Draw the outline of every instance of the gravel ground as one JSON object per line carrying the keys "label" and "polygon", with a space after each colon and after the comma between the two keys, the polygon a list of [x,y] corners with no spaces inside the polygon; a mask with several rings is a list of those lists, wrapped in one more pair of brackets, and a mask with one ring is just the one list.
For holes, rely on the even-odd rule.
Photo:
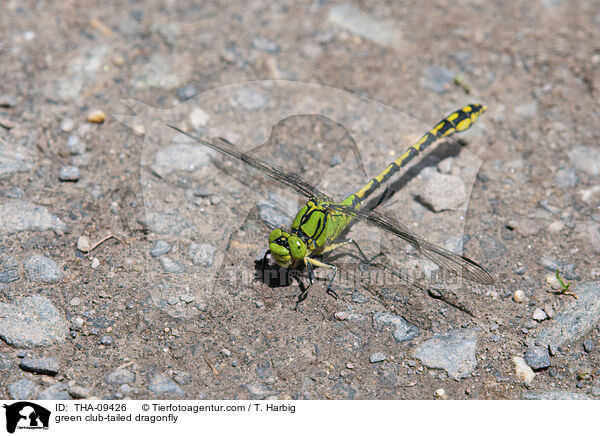
{"label": "gravel ground", "polygon": [[[552,0],[500,2],[469,0],[450,2],[215,2],[76,2],[11,0],[0,6],[0,251],[0,390],[4,399],[137,398],[226,399],[543,399],[600,397],[600,280],[597,260],[600,253],[600,98],[600,7],[597,1]],[[212,152],[193,144],[164,125],[170,122],[208,138],[219,136],[298,173],[338,197],[353,191],[443,116],[469,102],[482,102],[489,108],[471,130],[433,149],[394,183],[395,193],[382,207],[430,241],[464,253],[488,269],[497,282],[492,286],[457,281],[425,291],[405,284],[368,280],[372,267],[352,260],[351,249],[337,259],[342,277],[336,287],[339,299],[326,294],[320,280],[297,311],[293,311],[299,288],[253,280],[271,228],[288,224],[298,208],[298,197]],[[428,271],[436,267],[419,261],[408,247],[358,223],[350,232],[371,255],[383,250],[385,264]],[[556,269],[576,296],[561,294]],[[361,280],[344,281],[344,270],[361,273]]]}

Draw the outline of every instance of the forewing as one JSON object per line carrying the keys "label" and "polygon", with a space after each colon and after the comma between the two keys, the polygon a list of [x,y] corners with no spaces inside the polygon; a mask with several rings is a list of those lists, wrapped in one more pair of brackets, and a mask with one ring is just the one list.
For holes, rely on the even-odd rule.
{"label": "forewing", "polygon": [[328,196],[317,189],[300,176],[281,167],[266,163],[248,153],[241,153],[234,148],[233,144],[222,138],[217,139],[218,144],[209,142],[202,139],[180,129],[170,124],[166,125],[194,140],[235,160],[241,161],[247,165],[260,171],[274,180],[306,197],[314,196],[322,200],[329,200]]}
{"label": "forewing", "polygon": [[333,203],[329,207],[388,232],[403,239],[412,245],[424,256],[448,271],[463,277],[464,278],[479,283],[489,285],[494,283],[493,278],[479,265],[466,257],[462,256],[440,247],[425,240],[399,222],[395,219],[384,214],[374,211],[356,210],[348,206]]}

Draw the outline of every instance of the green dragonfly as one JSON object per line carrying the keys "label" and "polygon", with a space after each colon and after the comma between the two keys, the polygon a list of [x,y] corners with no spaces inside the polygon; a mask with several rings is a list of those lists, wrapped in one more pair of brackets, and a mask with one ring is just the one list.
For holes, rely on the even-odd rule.
{"label": "green dragonfly", "polygon": [[279,229],[272,230],[268,239],[269,248],[263,260],[271,253],[278,266],[284,268],[306,268],[308,272],[309,284],[299,295],[296,307],[305,299],[314,280],[313,267],[329,268],[334,271],[327,287],[327,293],[337,297],[332,287],[337,270],[336,266],[325,263],[315,257],[329,252],[351,243],[357,247],[362,256],[366,258],[354,240],[349,239],[337,240],[354,218],[398,237],[411,244],[423,256],[431,260],[447,271],[461,276],[471,281],[487,285],[493,284],[494,280],[482,267],[472,260],[430,243],[393,218],[373,210],[363,209],[364,201],[418,154],[437,140],[468,129],[487,108],[481,104],[470,104],[450,114],[424,135],[413,145],[364,186],[341,202],[337,202],[313,186],[299,175],[278,166],[266,163],[249,153],[239,153],[233,144],[222,138],[218,138],[215,143],[208,142],[170,124],[168,126],[196,141],[231,158],[258,170],[285,186],[308,198],[307,204],[297,213],[289,232]]}

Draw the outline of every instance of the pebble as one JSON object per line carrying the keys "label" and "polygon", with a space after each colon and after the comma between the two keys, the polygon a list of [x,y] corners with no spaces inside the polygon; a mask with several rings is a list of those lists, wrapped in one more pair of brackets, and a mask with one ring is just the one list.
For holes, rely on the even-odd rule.
{"label": "pebble", "polygon": [[267,98],[262,94],[255,89],[246,87],[241,89],[236,96],[236,100],[243,108],[248,109],[258,109],[264,106],[267,102]]}
{"label": "pebble", "polygon": [[73,120],[68,118],[64,118],[66,119],[63,119],[60,125],[60,129],[64,132],[70,132],[75,128],[75,124]]}
{"label": "pebble", "polygon": [[182,397],[185,393],[181,387],[177,383],[163,375],[155,375],[148,384],[148,389],[156,394],[174,394]]}
{"label": "pebble", "polygon": [[334,314],[335,319],[342,321],[354,321],[358,322],[363,321],[365,320],[365,316],[361,314],[357,313],[340,311],[335,313]]}
{"label": "pebble", "polygon": [[452,83],[456,76],[455,72],[446,68],[435,66],[431,66],[426,68],[422,76],[419,81],[420,86],[424,89],[432,91],[441,94],[447,91],[448,87]]}
{"label": "pebble", "polygon": [[331,7],[327,18],[329,23],[346,30],[360,37],[368,40],[385,47],[396,47],[402,40],[398,24],[390,20],[382,20],[372,15],[349,3],[343,3]]}
{"label": "pebble", "polygon": [[379,362],[384,361],[387,359],[386,355],[382,352],[374,352],[376,353],[372,353],[370,357],[370,363],[375,363]]}
{"label": "pebble", "polygon": [[535,374],[531,368],[530,368],[522,357],[515,356],[513,358],[513,362],[515,366],[515,375],[518,381],[525,382],[527,384],[531,384],[535,376]]}
{"label": "pebble", "polygon": [[106,114],[101,110],[97,109],[92,111],[87,115],[87,116],[86,120],[91,123],[103,123],[106,118]]}
{"label": "pebble", "polygon": [[114,341],[111,335],[104,335],[100,338],[99,342],[101,345],[108,346],[112,345],[114,342]]}
{"label": "pebble", "polygon": [[0,283],[6,284],[19,280],[20,276],[19,272],[18,272],[17,268],[10,268],[3,271],[0,271]]}
{"label": "pebble", "polygon": [[207,268],[212,266],[214,261],[214,257],[216,253],[217,249],[209,243],[203,243],[199,244],[195,243],[192,243],[188,251],[188,256],[192,261],[194,265],[205,267]]}
{"label": "pebble", "polygon": [[13,96],[5,94],[1,94],[3,95],[0,95],[0,107],[5,108],[10,108],[16,106],[17,103],[15,98]]}
{"label": "pebble", "polygon": [[125,368],[118,368],[110,372],[105,375],[104,380],[107,384],[111,385],[115,385],[132,384],[135,380],[135,374],[129,370]]}
{"label": "pebble", "polygon": [[71,385],[73,386],[68,386],[67,391],[70,396],[75,399],[82,399],[87,398],[91,396],[91,392],[89,389],[76,385]]}
{"label": "pebble", "polygon": [[75,182],[79,180],[80,176],[80,172],[78,166],[62,166],[59,170],[59,176],[58,176],[60,181],[69,182]]}
{"label": "pebble", "polygon": [[527,238],[536,235],[543,227],[543,223],[530,219],[519,219],[517,220],[510,220],[507,225],[508,229],[515,230],[521,236]]}
{"label": "pebble", "polygon": [[253,40],[252,44],[255,49],[268,53],[276,53],[279,51],[279,47],[276,42],[270,40],[262,37],[258,37]]}
{"label": "pebble", "polygon": [[358,304],[362,304],[366,303],[370,300],[369,297],[355,290],[352,294],[351,301]]}
{"label": "pebble", "polygon": [[592,396],[596,397],[600,397],[600,386],[593,386],[590,392]]}
{"label": "pebble", "polygon": [[594,350],[595,346],[595,342],[589,339],[583,342],[583,348],[585,352],[590,353]]}
{"label": "pebble", "polygon": [[73,156],[76,155],[81,155],[86,152],[86,147],[84,143],[81,141],[79,137],[75,135],[71,135],[67,140],[67,147],[69,151],[69,154]]}
{"label": "pebble", "polygon": [[457,379],[466,377],[474,371],[477,365],[475,354],[477,346],[477,336],[475,332],[462,330],[453,330],[443,334],[437,334],[432,338],[418,345],[415,350],[415,356],[425,364],[428,368],[437,369],[444,369],[450,377]]}
{"label": "pebble", "polygon": [[187,270],[184,265],[170,258],[165,256],[160,258],[160,261],[163,269],[166,273],[175,274],[179,274],[183,273]]}
{"label": "pebble", "polygon": [[91,268],[95,270],[100,266],[100,262],[98,258],[94,257],[91,262]]}
{"label": "pebble", "polygon": [[562,168],[557,171],[554,177],[554,183],[558,188],[563,189],[567,189],[575,187],[578,183],[578,179],[577,174],[575,168]]}
{"label": "pebble", "polygon": [[600,151],[597,147],[585,146],[577,146],[570,149],[567,153],[576,169],[584,172],[592,176],[596,176],[600,175]]}
{"label": "pebble", "polygon": [[73,297],[69,302],[70,305],[73,306],[79,306],[81,304],[81,300],[77,297]]}
{"label": "pebble", "polygon": [[198,92],[197,88],[192,85],[189,84],[184,86],[177,89],[177,96],[180,101],[185,101],[196,96]]}
{"label": "pebble", "polygon": [[439,172],[443,174],[450,174],[452,170],[453,163],[453,159],[451,156],[440,161],[437,166]]}
{"label": "pebble", "polygon": [[187,143],[181,143],[162,149],[156,153],[154,164],[152,164],[151,169],[156,175],[163,178],[174,172],[179,171],[193,172],[209,165],[211,152],[206,150],[204,147],[200,147]]}
{"label": "pebble", "polygon": [[548,232],[553,233],[558,233],[563,230],[564,226],[565,226],[564,222],[556,220],[549,224],[547,228]]}
{"label": "pebble", "polygon": [[40,358],[24,358],[19,362],[19,366],[22,370],[39,374],[44,374],[54,376],[58,374],[60,369],[58,361],[56,358],[48,357],[42,357]]}
{"label": "pebble", "polygon": [[565,307],[563,311],[555,314],[552,322],[544,323],[542,328],[535,339],[536,344],[541,346],[548,347],[560,348],[569,343],[579,341],[584,337],[597,325],[600,320],[600,281],[577,284],[575,291],[578,298],[573,302]]}
{"label": "pebble", "polygon": [[420,201],[429,207],[435,212],[439,212],[447,210],[456,210],[464,205],[467,197],[464,183],[460,177],[454,175],[442,174],[435,172],[426,181],[419,196]]}
{"label": "pebble", "polygon": [[152,23],[151,28],[152,32],[161,36],[167,45],[171,46],[175,45],[180,36],[182,31],[181,24],[175,21],[167,22],[161,20],[157,20]]}
{"label": "pebble", "polygon": [[377,312],[373,314],[373,319],[372,324],[374,329],[380,331],[384,330],[384,326],[391,326],[394,328],[393,337],[399,343],[411,340],[417,337],[420,333],[420,329],[414,325],[410,324],[403,317],[384,312]]}
{"label": "pebble", "polygon": [[592,223],[585,226],[581,233],[584,241],[590,245],[595,254],[600,254],[600,225]]}
{"label": "pebble", "polygon": [[63,383],[57,383],[40,392],[37,398],[39,400],[71,400],[71,398],[67,392],[67,386]]}
{"label": "pebble", "polygon": [[80,251],[84,253],[88,253],[91,249],[91,244],[89,238],[85,236],[80,236],[77,241],[76,248]]}
{"label": "pebble", "polygon": [[520,290],[516,290],[513,294],[513,301],[515,301],[517,303],[522,303],[525,301],[526,297],[524,291]]}
{"label": "pebble", "polygon": [[11,399],[18,400],[29,400],[33,399],[38,389],[38,385],[34,382],[26,378],[22,378],[8,385],[8,392]]}
{"label": "pebble", "polygon": [[550,356],[547,348],[535,346],[530,346],[532,347],[528,347],[525,353],[524,358],[527,364],[535,371],[545,369],[551,366]]}
{"label": "pebble", "polygon": [[189,118],[190,123],[193,129],[196,130],[206,125],[210,119],[210,115],[199,107],[194,107],[190,113]]}
{"label": "pebble", "polygon": [[24,263],[25,270],[26,270],[30,280],[34,282],[47,283],[56,283],[62,280],[64,275],[62,271],[54,260],[38,254],[34,254],[27,259]]}
{"label": "pebble", "polygon": [[273,204],[264,202],[257,203],[259,218],[270,228],[284,228],[289,225],[292,220],[288,212]]}
{"label": "pebble", "polygon": [[442,388],[440,388],[435,391],[435,397],[438,398],[442,399],[446,399],[448,398],[444,389]]}
{"label": "pebble", "polygon": [[189,304],[194,302],[195,300],[195,296],[191,294],[183,294],[179,296],[179,299],[186,304]]}
{"label": "pebble", "polygon": [[20,200],[10,200],[0,205],[0,233],[5,235],[9,234],[18,233],[28,230],[35,231],[40,231],[53,230],[59,233],[66,231],[67,227],[60,219],[48,212],[46,208]]}
{"label": "pebble", "polygon": [[155,258],[159,257],[170,252],[170,251],[172,247],[169,243],[163,240],[157,240],[154,244],[150,251],[151,256]]}
{"label": "pebble", "polygon": [[20,348],[47,347],[65,340],[68,332],[68,325],[66,320],[47,297],[36,295],[23,297],[12,303],[0,303],[0,337],[9,345]]}
{"label": "pebble", "polygon": [[173,373],[173,377],[174,381],[180,385],[185,385],[189,384],[192,380],[192,376],[189,372],[183,371],[174,371]]}
{"label": "pebble", "polygon": [[546,320],[548,317],[544,310],[543,310],[540,308],[536,308],[533,313],[532,318],[535,320],[540,322]]}

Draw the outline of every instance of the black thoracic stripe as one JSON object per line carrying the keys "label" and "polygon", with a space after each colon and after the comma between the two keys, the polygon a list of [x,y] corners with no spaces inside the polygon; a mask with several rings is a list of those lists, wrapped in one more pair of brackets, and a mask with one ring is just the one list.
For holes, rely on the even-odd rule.
{"label": "black thoracic stripe", "polygon": [[[323,217],[322,221],[320,217],[319,221],[319,224],[315,233],[312,237],[312,239],[316,241],[322,234],[326,226],[328,215],[327,213],[323,212]],[[317,235],[317,231],[320,227],[320,231]]]}

